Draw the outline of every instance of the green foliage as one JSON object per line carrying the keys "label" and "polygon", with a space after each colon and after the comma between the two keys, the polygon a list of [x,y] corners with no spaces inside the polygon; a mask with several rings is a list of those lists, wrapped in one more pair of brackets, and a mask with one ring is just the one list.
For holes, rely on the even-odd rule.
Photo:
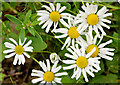
{"label": "green foliage", "polygon": [[5,16],[12,22],[16,24],[22,24],[22,22],[14,16],[12,15],[6,14]]}
{"label": "green foliage", "polygon": [[20,38],[22,43],[23,43],[25,36],[25,29],[21,29],[19,35]]}

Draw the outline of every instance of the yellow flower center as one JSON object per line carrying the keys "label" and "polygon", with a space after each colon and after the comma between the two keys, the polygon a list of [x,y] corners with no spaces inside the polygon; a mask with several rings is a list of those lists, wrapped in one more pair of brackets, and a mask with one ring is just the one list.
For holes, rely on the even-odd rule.
{"label": "yellow flower center", "polygon": [[97,24],[99,19],[97,15],[93,13],[87,16],[87,20],[88,24],[92,25],[96,25]]}
{"label": "yellow flower center", "polygon": [[88,61],[86,57],[82,56],[78,57],[76,62],[77,66],[81,68],[85,68],[88,64]]}
{"label": "yellow flower center", "polygon": [[92,57],[96,57],[98,55],[99,51],[98,47],[95,45],[92,44],[88,46],[86,50],[87,54],[92,51],[92,50],[95,46],[96,50],[91,56]]}
{"label": "yellow flower center", "polygon": [[58,13],[60,12],[54,11],[52,12],[51,12],[49,16],[52,21],[56,22],[56,21],[60,20],[61,15]]}
{"label": "yellow flower center", "polygon": [[24,52],[24,48],[20,45],[19,45],[15,47],[15,53],[19,55],[20,55]]}
{"label": "yellow flower center", "polygon": [[80,35],[77,30],[77,27],[72,27],[68,30],[68,34],[70,38],[78,38]]}
{"label": "yellow flower center", "polygon": [[43,77],[45,81],[49,82],[53,81],[54,77],[54,76],[53,72],[48,71],[44,73]]}

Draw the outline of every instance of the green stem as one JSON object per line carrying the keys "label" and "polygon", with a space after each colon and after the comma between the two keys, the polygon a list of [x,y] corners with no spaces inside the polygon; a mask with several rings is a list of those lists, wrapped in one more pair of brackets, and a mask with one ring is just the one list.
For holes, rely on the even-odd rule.
{"label": "green stem", "polygon": [[47,51],[40,51],[39,52],[47,53],[51,53],[53,52]]}
{"label": "green stem", "polygon": [[[58,37],[57,39],[63,44],[64,44]],[[53,35],[56,36],[55,33],[52,32]]]}
{"label": "green stem", "polygon": [[68,9],[64,9],[67,11],[71,12],[71,13],[76,15],[78,14]]}
{"label": "green stem", "polygon": [[115,40],[120,40],[119,38],[117,38],[107,35],[103,35],[106,37],[111,38]]}
{"label": "green stem", "polygon": [[73,2],[77,11],[78,14],[79,12],[79,11],[75,1],[73,0]]}
{"label": "green stem", "polygon": [[35,57],[30,56],[33,60],[39,64],[39,61],[34,58]]}
{"label": "green stem", "polygon": [[10,75],[10,79],[13,85],[14,85],[14,83],[11,76]]}
{"label": "green stem", "polygon": [[81,1],[83,5],[84,7],[85,5],[83,1],[84,0],[81,0]]}

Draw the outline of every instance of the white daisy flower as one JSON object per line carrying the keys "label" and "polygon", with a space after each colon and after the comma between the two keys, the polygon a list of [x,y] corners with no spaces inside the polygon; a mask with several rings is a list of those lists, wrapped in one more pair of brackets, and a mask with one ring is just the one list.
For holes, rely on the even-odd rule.
{"label": "white daisy flower", "polygon": [[36,76],[40,78],[34,79],[32,80],[32,84],[33,83],[41,82],[40,83],[39,85],[43,84],[47,83],[45,84],[50,84],[51,85],[51,83],[57,85],[56,83],[61,83],[61,79],[63,79],[58,77],[65,75],[68,75],[67,72],[63,72],[57,73],[61,68],[61,66],[58,66],[57,68],[58,61],[54,63],[54,66],[53,64],[51,71],[50,68],[50,63],[48,59],[46,60],[47,64],[46,66],[43,60],[43,63],[41,60],[39,63],[43,70],[43,71],[36,70],[32,70],[32,72],[31,76]]}
{"label": "white daisy flower", "polygon": [[93,48],[93,50],[87,54],[85,54],[85,48],[82,47],[80,50],[77,43],[75,46],[71,46],[71,48],[66,49],[72,54],[65,53],[65,56],[72,59],[73,60],[67,59],[68,60],[63,60],[63,63],[68,64],[72,64],[70,66],[64,67],[63,68],[64,70],[73,69],[74,69],[74,72],[71,78],[76,78],[77,81],[79,77],[80,79],[81,73],[82,73],[84,77],[86,82],[88,82],[88,80],[86,72],[93,77],[96,76],[92,73],[95,72],[99,72],[97,71],[101,70],[100,65],[99,67],[100,61],[97,60],[101,58],[99,57],[91,58],[90,56],[95,52],[96,48]]}
{"label": "white daisy flower", "polygon": [[[89,34],[85,34],[86,36],[86,40],[88,41],[82,40],[81,42],[77,41],[75,41],[81,45],[81,46],[85,46],[83,47],[85,48],[87,53],[91,52],[91,51],[95,46],[96,50],[96,51],[90,56],[94,58],[95,57],[99,55],[99,56],[108,60],[113,60],[113,58],[111,57],[109,57],[114,55],[113,51],[116,49],[104,47],[107,45],[113,42],[111,41],[113,40],[110,40],[104,43],[100,44],[103,38],[103,34],[101,37],[100,39],[99,37],[99,41],[97,44],[98,35],[97,35],[93,38],[91,39]],[[92,35],[92,37],[93,37],[93,36]]]}
{"label": "white daisy flower", "polygon": [[[13,62],[14,66],[15,65],[17,64],[17,60],[19,65],[22,64],[24,65],[25,61],[25,57],[24,56],[28,57],[26,58],[30,58],[30,57],[25,51],[29,52],[33,52],[33,47],[32,46],[28,46],[32,43],[32,40],[30,40],[25,44],[27,38],[25,38],[22,44],[20,37],[19,40],[19,45],[13,38],[9,38],[9,40],[13,42],[15,44],[12,44],[8,42],[6,42],[4,43],[5,47],[10,48],[10,49],[2,51],[4,52],[2,53],[7,53],[8,55],[5,56],[5,58],[9,58],[13,56],[15,56],[15,58]],[[8,53],[9,53],[10,54],[8,54]]]}
{"label": "white daisy flower", "polygon": [[55,7],[53,4],[53,3],[48,4],[50,5],[50,7],[46,5],[41,6],[45,8],[49,11],[43,10],[41,10],[37,11],[37,15],[41,17],[37,19],[39,20],[37,21],[42,21],[38,24],[40,25],[44,23],[44,26],[43,24],[42,29],[46,28],[46,33],[48,33],[50,28],[52,25],[53,23],[54,25],[54,29],[52,30],[56,29],[57,25],[58,25],[58,21],[65,23],[63,22],[66,22],[62,19],[65,18],[69,15],[71,14],[65,13],[61,13],[67,8],[64,6],[60,8],[61,4],[59,3],[56,4],[56,10]]}
{"label": "white daisy flower", "polygon": [[105,6],[103,7],[97,12],[98,6],[96,5],[90,4],[89,6],[89,3],[86,3],[86,6],[82,6],[82,9],[86,12],[80,11],[78,12],[81,14],[77,14],[77,19],[76,17],[77,20],[76,21],[77,23],[81,23],[78,28],[78,29],[82,27],[83,31],[84,30],[88,29],[86,28],[89,27],[89,30],[88,31],[92,37],[92,31],[93,29],[96,33],[96,34],[100,36],[99,29],[101,31],[103,35],[106,35],[105,31],[103,30],[102,26],[108,28],[106,29],[111,29],[109,28],[111,27],[104,23],[109,23],[110,25],[111,21],[107,19],[104,18],[112,15],[112,13],[106,13],[108,10]]}
{"label": "white daisy flower", "polygon": [[83,35],[86,33],[84,32],[80,29],[78,30],[81,31],[81,34],[79,33],[77,29],[78,29],[77,24],[76,25],[75,21],[76,23],[75,16],[72,16],[72,15],[68,17],[68,25],[66,22],[62,23],[63,25],[67,27],[68,28],[59,28],[53,31],[56,33],[64,33],[61,35],[55,36],[55,38],[63,38],[67,37],[67,38],[62,48],[61,49],[62,51],[67,44],[67,47],[69,47],[71,43],[72,40],[72,44],[73,46],[76,39],[76,41],[81,39],[83,38],[79,35]]}
{"label": "white daisy flower", "polygon": [[59,56],[60,55],[58,55],[55,53],[51,53],[50,55],[50,59],[52,63],[56,63],[54,62],[61,60]]}

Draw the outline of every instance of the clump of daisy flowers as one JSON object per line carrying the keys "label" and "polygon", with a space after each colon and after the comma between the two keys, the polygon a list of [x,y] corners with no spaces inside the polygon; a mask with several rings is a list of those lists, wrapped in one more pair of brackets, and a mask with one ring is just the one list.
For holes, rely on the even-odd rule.
{"label": "clump of daisy flowers", "polygon": [[[74,69],[71,78],[76,78],[74,79],[78,80],[82,74],[84,78],[87,83],[89,80],[87,76],[87,74],[93,77],[95,77],[94,73],[99,71],[100,69],[101,71],[100,64],[100,59],[104,58],[105,59],[110,60],[114,59],[111,57],[115,54],[112,52],[116,49],[111,48],[107,48],[106,45],[112,43],[112,40],[106,41],[108,42],[101,43],[104,35],[106,35],[106,33],[103,29],[103,27],[110,29],[110,28],[106,23],[110,24],[112,22],[109,20],[104,18],[112,15],[112,13],[107,13],[108,9],[104,6],[98,12],[98,6],[96,5],[86,3],[86,6],[82,6],[83,11],[79,10],[79,14],[76,15],[78,16],[75,16],[69,13],[63,13],[66,8],[65,6],[61,6],[61,4],[57,2],[56,7],[53,3],[49,3],[49,6],[45,5],[41,6],[47,10],[38,10],[36,15],[41,16],[36,20],[40,21],[39,25],[42,25],[42,29],[46,29],[45,31],[47,34],[52,27],[52,32],[53,32],[58,35],[55,35],[55,38],[65,38],[65,42],[61,48],[61,50],[66,49],[70,52],[69,53],[65,53],[66,59],[67,60],[63,60],[55,53],[50,54],[50,59],[46,59],[46,65],[44,61],[40,61],[39,64],[42,69],[38,70],[33,69],[31,75],[32,76],[39,77],[35,79],[32,79],[32,84],[40,82],[40,85],[43,84],[51,84],[62,83],[60,77],[68,74],[67,72],[63,72],[57,73],[62,70],[62,66],[57,66],[60,61],[64,63],[63,71],[64,70]],[[19,45],[14,39],[10,38],[8,39],[14,43],[14,44],[7,42],[4,43],[7,48],[11,48],[8,50],[4,50],[3,53],[9,54],[5,56],[5,58],[9,58],[15,55],[15,60],[14,58],[13,64],[16,65],[18,60],[18,62],[19,66],[22,62],[23,65],[25,63],[25,59],[24,56],[25,56],[29,58],[31,57],[24,51],[27,51],[32,52],[33,48],[32,46],[28,46],[33,42],[30,39],[27,44],[25,44],[26,38],[25,38],[23,44],[19,38]],[[59,21],[64,27],[59,27],[58,29],[58,25]],[[52,65],[53,63],[53,66],[50,65],[50,60],[51,60]],[[93,32],[95,32],[95,35],[93,35]]]}

